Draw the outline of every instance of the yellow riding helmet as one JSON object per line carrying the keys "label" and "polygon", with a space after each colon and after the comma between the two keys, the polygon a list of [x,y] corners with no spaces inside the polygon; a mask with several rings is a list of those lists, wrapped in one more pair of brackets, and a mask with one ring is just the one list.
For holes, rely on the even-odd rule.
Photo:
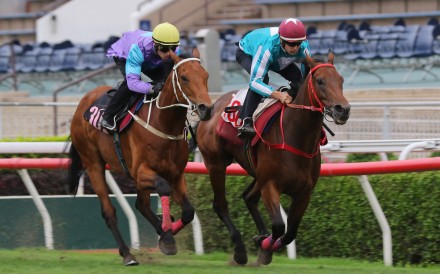
{"label": "yellow riding helmet", "polygon": [[153,33],[152,36],[154,41],[158,44],[169,46],[176,46],[180,44],[180,35],[178,29],[173,25],[167,22],[159,24],[153,29]]}

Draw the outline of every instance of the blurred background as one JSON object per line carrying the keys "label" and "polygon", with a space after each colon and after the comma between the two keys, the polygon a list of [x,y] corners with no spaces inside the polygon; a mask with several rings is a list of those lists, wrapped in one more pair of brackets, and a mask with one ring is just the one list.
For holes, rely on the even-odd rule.
{"label": "blurred background", "polygon": [[[255,28],[278,25],[285,17],[296,17],[301,19],[307,27],[307,36],[314,56],[326,56],[330,48],[337,54],[335,65],[345,78],[344,89],[347,97],[354,105],[348,125],[334,128],[336,135],[332,140],[360,140],[437,138],[440,128],[438,106],[434,102],[438,100],[439,55],[440,49],[439,0],[374,0],[368,1],[346,0],[235,0],[143,0],[109,1],[97,0],[0,0],[0,103],[0,138],[14,138],[18,136],[30,136],[65,135],[69,133],[70,118],[78,101],[84,93],[101,84],[114,85],[121,79],[110,58],[105,57],[105,51],[123,32],[137,28],[151,30],[159,23],[167,21],[176,25],[182,33],[181,47],[183,51],[190,51],[195,45],[202,51],[202,61],[210,74],[209,90],[214,99],[221,93],[247,86],[248,76],[235,62],[235,43],[247,32]],[[54,102],[55,106],[26,106],[25,103]],[[278,85],[287,84],[277,75],[271,75],[271,82]],[[16,102],[13,107],[5,102]]]}

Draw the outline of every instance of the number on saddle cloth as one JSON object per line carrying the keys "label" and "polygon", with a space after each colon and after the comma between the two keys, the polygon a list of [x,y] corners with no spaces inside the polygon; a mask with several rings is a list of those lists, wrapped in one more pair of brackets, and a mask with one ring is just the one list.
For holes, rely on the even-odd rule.
{"label": "number on saddle cloth", "polygon": [[[231,102],[230,102],[221,115],[224,121],[230,124],[236,128],[242,127],[242,122],[239,118],[239,114],[242,108],[248,89],[242,89],[232,96]],[[253,119],[254,123],[263,112],[272,105],[276,103],[277,99],[265,98],[258,106],[253,115]]]}
{"label": "number on saddle cloth", "polygon": [[[101,127],[102,116],[110,101],[114,94],[115,94],[116,90],[112,88],[102,95],[96,99],[89,108],[85,111],[84,115],[84,119],[97,129],[107,134],[109,133],[105,129]],[[133,105],[135,109],[132,110],[133,114],[137,112],[142,104],[143,94],[133,92],[131,97],[128,103],[117,115],[117,121],[124,119],[124,122],[120,124],[120,132],[129,124],[132,119],[131,115],[125,119],[127,115],[128,111]]]}

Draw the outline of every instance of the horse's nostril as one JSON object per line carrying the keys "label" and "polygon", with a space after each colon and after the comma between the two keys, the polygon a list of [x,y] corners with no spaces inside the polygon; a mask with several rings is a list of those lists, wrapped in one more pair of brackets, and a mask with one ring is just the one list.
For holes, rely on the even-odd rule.
{"label": "horse's nostril", "polygon": [[351,106],[349,105],[346,107],[344,107],[340,105],[335,105],[334,108],[335,111],[339,113],[349,113],[351,108]]}
{"label": "horse's nostril", "polygon": [[341,105],[335,105],[334,107],[335,111],[339,113],[343,111],[343,109]]}
{"label": "horse's nostril", "polygon": [[203,111],[201,112],[206,111],[206,106],[203,104],[199,104],[201,105],[197,105],[199,106],[197,107],[199,111]]}

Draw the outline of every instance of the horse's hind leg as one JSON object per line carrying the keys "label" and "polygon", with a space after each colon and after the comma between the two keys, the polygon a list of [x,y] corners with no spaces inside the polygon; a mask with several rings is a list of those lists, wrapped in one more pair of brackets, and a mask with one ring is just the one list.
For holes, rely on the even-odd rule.
{"label": "horse's hind leg", "polygon": [[123,258],[123,264],[127,266],[139,264],[135,258],[130,252],[128,247],[124,241],[120,232],[118,228],[117,223],[116,211],[109,198],[104,176],[104,172],[103,168],[93,169],[95,170],[88,169],[88,173],[94,190],[100,200],[101,206],[101,212],[104,219],[108,227],[111,231],[114,237],[119,248],[119,253]]}
{"label": "horse's hind leg", "polygon": [[234,249],[234,261],[239,264],[242,265],[246,264],[248,259],[247,256],[247,251],[240,232],[235,226],[232,221],[229,215],[228,204],[226,199],[225,182],[225,167],[221,165],[210,165],[206,160],[206,164],[208,168],[211,184],[214,194],[213,208],[222,222],[225,224],[230,234],[231,239],[235,246]]}

